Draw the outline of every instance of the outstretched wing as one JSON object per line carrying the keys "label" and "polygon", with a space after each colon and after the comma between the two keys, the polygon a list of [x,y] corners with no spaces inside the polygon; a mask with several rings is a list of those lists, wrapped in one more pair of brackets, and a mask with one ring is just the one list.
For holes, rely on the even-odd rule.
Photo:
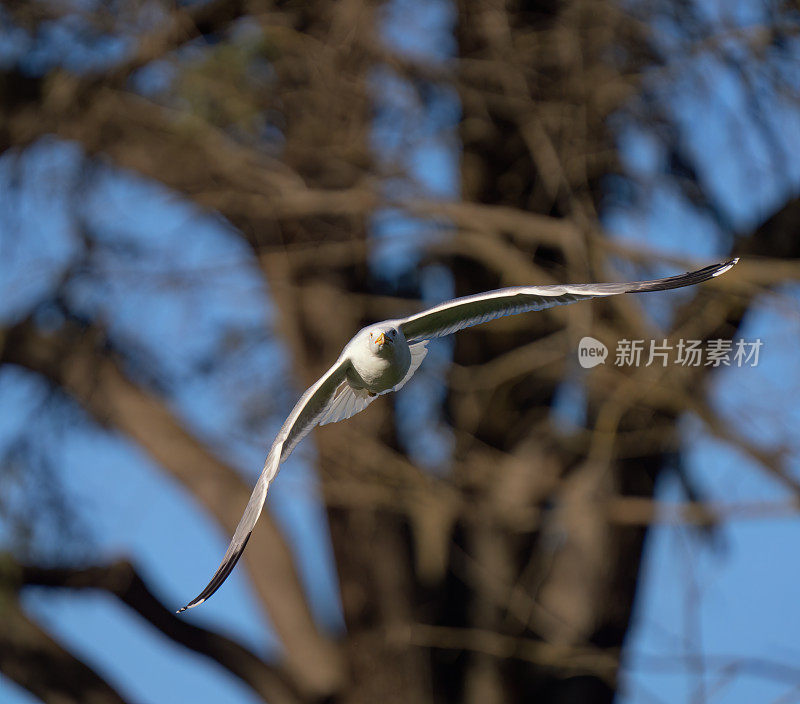
{"label": "outstretched wing", "polygon": [[409,381],[419,367],[426,356],[428,351],[427,346],[429,340],[423,340],[418,342],[409,344],[409,348],[411,359],[409,369],[404,377],[391,391],[398,391]]}
{"label": "outstretched wing", "polygon": [[345,380],[341,384],[334,397],[318,421],[319,425],[334,423],[349,418],[365,409],[377,396],[371,395],[364,389],[355,389]]}
{"label": "outstretched wing", "polygon": [[462,329],[505,316],[543,309],[597,297],[628,293],[666,290],[696,284],[725,273],[738,262],[738,258],[724,263],[717,264],[695,271],[667,278],[645,281],[622,283],[577,284],[513,287],[496,290],[452,300],[401,320],[399,324],[408,342],[448,335]]}
{"label": "outstretched wing", "polygon": [[349,358],[343,354],[331,368],[312,386],[306,391],[295,406],[279,432],[271,448],[262,471],[220,565],[207,586],[198,596],[177,612],[179,613],[203,603],[219,588],[232,571],[245,548],[262,510],[270,483],[278,472],[281,463],[286,460],[296,446],[326,414],[333,404],[336,391],[346,380],[347,370],[350,364]]}

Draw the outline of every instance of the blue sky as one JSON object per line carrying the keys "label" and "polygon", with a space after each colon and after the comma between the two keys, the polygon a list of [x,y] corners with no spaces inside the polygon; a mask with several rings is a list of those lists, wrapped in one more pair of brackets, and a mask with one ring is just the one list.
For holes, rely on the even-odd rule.
{"label": "blue sky", "polygon": [[[88,223],[99,244],[91,271],[77,277],[68,292],[75,307],[109,321],[113,338],[136,347],[179,414],[224,457],[254,481],[274,431],[301,389],[286,384],[287,359],[273,332],[268,288],[248,250],[221,221],[204,215],[158,185],[101,165],[86,177],[81,147],[49,139],[39,142],[20,160],[0,159],[0,314],[6,322],[26,314],[69,263],[77,248],[77,228]],[[797,684],[764,677],[746,663],[758,657],[792,665],[800,655],[796,642],[800,610],[796,604],[798,520],[785,518],[728,522],[710,539],[688,527],[659,527],[650,534],[635,624],[628,642],[622,702],[749,702],[774,700]],[[131,441],[93,425],[66,400],[58,417],[41,417],[37,411],[46,391],[39,380],[17,369],[0,372],[0,410],[0,444],[15,438],[23,424],[41,428],[54,445],[42,448],[90,540],[88,544],[65,544],[64,550],[83,550],[100,562],[124,555],[133,559],[166,604],[181,605],[204,585],[229,539]],[[130,700],[155,704],[179,701],[246,703],[256,701],[247,688],[203,659],[175,647],[106,596],[31,589],[24,594],[27,612],[94,667]],[[771,169],[768,147],[755,136],[748,142],[746,162],[730,146],[741,132],[750,134],[741,94],[723,67],[710,63],[697,71],[719,79],[701,103],[691,75],[668,100],[687,144],[703,165],[702,172],[734,226],[748,228],[797,189],[800,165],[791,162],[784,173]],[[729,410],[732,426],[758,443],[781,442],[792,448],[795,472],[799,374],[795,360],[800,321],[797,290],[788,288],[764,300],[748,318],[742,336],[766,341],[759,368],[727,369],[714,378],[714,402]],[[724,255],[727,240],[716,224],[696,215],[679,194],[660,185],[664,149],[650,136],[630,126],[619,136],[626,161],[649,190],[637,208],[609,209],[604,223],[616,236],[702,261]],[[316,613],[333,631],[341,627],[333,568],[313,474],[313,436],[296,452],[275,484],[270,504],[292,542]],[[450,93],[439,96],[432,114],[413,117],[401,128],[392,116],[410,109],[400,85],[375,98],[387,106],[375,126],[375,144],[397,144],[422,190],[445,197],[457,196],[458,146],[444,130],[458,119],[458,104]],[[786,494],[745,457],[706,435],[698,422],[688,417],[682,426],[689,472],[711,500],[734,502],[782,499]],[[449,438],[436,414],[450,349],[445,342],[431,352],[421,375],[396,397],[400,427],[413,458],[434,471],[446,471]],[[409,54],[437,60],[452,54],[452,8],[444,1],[421,5],[413,0],[391,0],[382,24],[389,41]],[[277,651],[274,639],[240,569],[206,606],[186,615],[193,621],[232,635],[267,657]],[[388,211],[376,215],[374,265],[385,272],[388,261],[415,262],[420,240],[408,237],[415,224]],[[453,289],[446,272],[433,266],[423,274],[423,296],[431,301],[448,297]],[[681,656],[700,652],[709,656],[705,668],[655,668],[652,656]],[[774,115],[790,154],[798,114],[783,106]],[[14,704],[34,700],[0,676],[0,700]],[[713,656],[744,659],[734,677],[719,669]],[[682,499],[674,480],[666,476],[658,489],[663,500]],[[75,221],[72,201],[81,192],[80,222]],[[40,46],[30,62],[53,60]],[[0,36],[0,58],[8,54],[11,40]],[[425,412],[407,411],[421,402]],[[648,303],[659,316],[662,304]]]}

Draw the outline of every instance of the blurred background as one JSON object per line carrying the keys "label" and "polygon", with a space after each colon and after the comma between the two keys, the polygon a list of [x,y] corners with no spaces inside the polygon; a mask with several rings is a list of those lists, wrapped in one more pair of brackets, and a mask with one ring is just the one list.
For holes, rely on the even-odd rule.
{"label": "blurred background", "polygon": [[[118,2],[5,0],[0,15],[0,702],[403,703],[800,702],[799,508],[800,276],[800,8],[791,0],[475,0]],[[732,256],[743,260],[727,275],[692,289],[590,302],[496,321],[432,344],[428,359],[408,386],[350,420],[312,432],[281,471],[241,564],[210,602],[179,617],[172,615],[208,582],[238,521],[272,438],[300,393],[326,369],[358,327],[452,297],[506,285],[625,280],[674,274]],[[675,345],[681,340],[762,341],[758,364],[615,364],[620,340]],[[590,371],[578,365],[577,345],[585,335],[606,342],[610,358]]]}

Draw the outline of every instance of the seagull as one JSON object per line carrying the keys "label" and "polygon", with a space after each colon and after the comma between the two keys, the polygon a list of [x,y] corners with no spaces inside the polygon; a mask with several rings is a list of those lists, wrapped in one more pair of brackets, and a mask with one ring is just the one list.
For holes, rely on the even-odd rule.
{"label": "seagull", "polygon": [[454,299],[408,317],[383,321],[363,328],[349,341],[336,361],[301,397],[282,426],[269,451],[265,464],[219,567],[204,590],[176,614],[200,605],[216,592],[232,571],[244,550],[262,510],[270,484],[295,447],[315,426],[342,421],[362,411],[379,396],[402,388],[414,374],[426,356],[429,340],[498,318],[594,298],[621,294],[668,290],[697,284],[724,274],[739,261],[735,259],[672,277],[638,282],[552,285],[509,287]]}

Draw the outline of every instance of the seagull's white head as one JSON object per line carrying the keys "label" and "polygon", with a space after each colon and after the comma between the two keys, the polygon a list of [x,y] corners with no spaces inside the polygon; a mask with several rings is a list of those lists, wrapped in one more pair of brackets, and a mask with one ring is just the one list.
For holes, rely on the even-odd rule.
{"label": "seagull's white head", "polygon": [[370,349],[376,354],[383,355],[393,349],[398,340],[402,335],[395,326],[384,324],[373,325],[366,330],[368,337]]}

